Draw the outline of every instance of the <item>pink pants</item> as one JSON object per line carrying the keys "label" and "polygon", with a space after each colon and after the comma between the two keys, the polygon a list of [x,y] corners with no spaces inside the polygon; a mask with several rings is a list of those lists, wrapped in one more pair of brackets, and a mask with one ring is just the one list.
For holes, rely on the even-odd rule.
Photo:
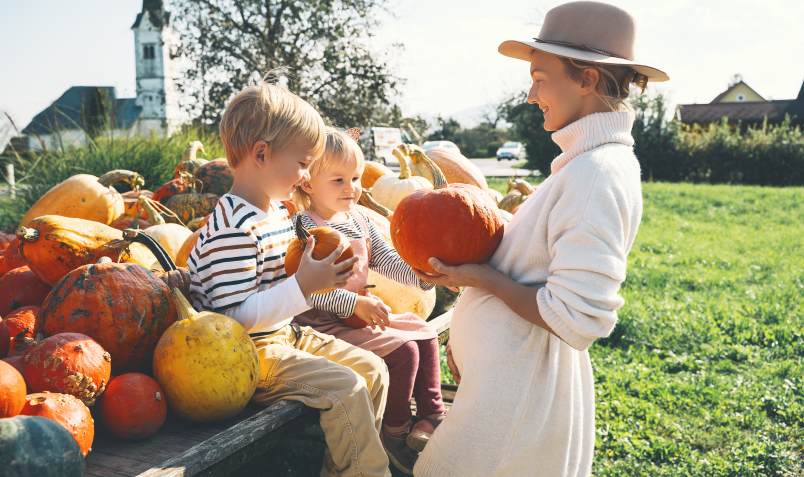
{"label": "pink pants", "polygon": [[389,382],[386,408],[383,417],[383,422],[390,427],[400,427],[409,421],[412,415],[411,410],[411,397],[415,396],[417,407],[417,416],[427,416],[445,412],[440,389],[440,368],[437,338],[427,340],[409,341],[384,357],[389,371]]}

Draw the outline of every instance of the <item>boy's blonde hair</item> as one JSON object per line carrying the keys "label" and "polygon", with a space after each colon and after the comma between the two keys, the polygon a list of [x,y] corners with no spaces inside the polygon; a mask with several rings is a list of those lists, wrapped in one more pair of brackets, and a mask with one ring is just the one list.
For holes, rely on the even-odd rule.
{"label": "boy's blonde hair", "polygon": [[261,140],[265,141],[273,153],[281,151],[295,141],[300,141],[302,146],[307,148],[314,159],[319,157],[323,151],[325,140],[325,126],[321,117],[312,106],[288,90],[262,81],[259,85],[249,86],[234,97],[225,109],[220,125],[220,136],[224,145],[228,162],[232,168],[236,168],[238,164],[249,156],[255,143]]}
{"label": "boy's blonde hair", "polygon": [[[335,165],[345,164],[349,166],[353,165],[356,171],[362,172],[364,165],[364,156],[357,142],[343,132],[327,126],[326,131],[326,138],[324,152],[320,159],[314,162],[309,169],[309,174],[311,178]],[[296,188],[293,198],[298,210],[302,211],[311,209],[311,197],[300,187]]]}

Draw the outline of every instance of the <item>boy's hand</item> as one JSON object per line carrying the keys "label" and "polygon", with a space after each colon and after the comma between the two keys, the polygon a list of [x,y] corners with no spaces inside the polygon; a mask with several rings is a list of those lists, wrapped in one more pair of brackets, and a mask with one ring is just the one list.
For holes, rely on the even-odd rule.
{"label": "boy's hand", "polygon": [[354,314],[374,329],[378,325],[384,332],[390,324],[389,316],[390,308],[382,302],[380,298],[372,296],[358,296],[354,311]]}
{"label": "boy's hand", "polygon": [[319,261],[315,260],[312,255],[315,244],[315,237],[311,236],[302,257],[296,276],[297,281],[306,300],[311,294],[345,286],[347,281],[353,274],[352,268],[358,257],[354,257],[337,264],[333,264],[340,256],[344,248],[341,243],[330,255]]}

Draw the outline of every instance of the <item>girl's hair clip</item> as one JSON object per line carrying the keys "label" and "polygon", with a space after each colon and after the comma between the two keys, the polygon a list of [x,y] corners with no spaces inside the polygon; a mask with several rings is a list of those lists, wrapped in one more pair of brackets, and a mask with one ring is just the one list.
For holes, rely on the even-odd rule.
{"label": "girl's hair clip", "polygon": [[352,128],[345,131],[344,132],[345,134],[351,138],[356,142],[359,143],[360,133],[360,129],[358,128]]}

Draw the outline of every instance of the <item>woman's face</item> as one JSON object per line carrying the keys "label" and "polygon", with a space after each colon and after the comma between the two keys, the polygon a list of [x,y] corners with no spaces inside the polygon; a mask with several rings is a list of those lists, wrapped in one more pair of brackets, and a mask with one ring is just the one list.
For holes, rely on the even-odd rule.
{"label": "woman's face", "polygon": [[531,60],[530,72],[533,83],[528,96],[528,103],[537,104],[542,111],[545,119],[545,130],[550,131],[558,130],[585,116],[585,106],[587,102],[582,85],[574,81],[566,74],[563,62],[557,56],[534,49]]}

